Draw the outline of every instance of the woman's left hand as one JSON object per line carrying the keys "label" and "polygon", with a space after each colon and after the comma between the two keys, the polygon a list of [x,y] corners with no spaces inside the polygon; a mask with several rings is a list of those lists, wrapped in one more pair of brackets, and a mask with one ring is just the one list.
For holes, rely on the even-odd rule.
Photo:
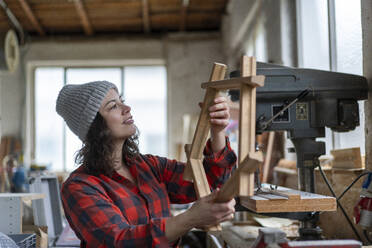
{"label": "woman's left hand", "polygon": [[[230,110],[227,101],[226,97],[220,96],[215,98],[213,103],[208,109],[210,119],[211,129],[211,133],[212,151],[217,152],[224,148],[226,144],[225,139],[225,129],[229,123],[230,114]],[[200,107],[202,107],[202,103],[199,103]]]}
{"label": "woman's left hand", "polygon": [[230,110],[227,101],[226,97],[221,96],[214,98],[214,104],[209,107],[208,109],[210,118],[211,128],[211,133],[213,134],[217,134],[223,131],[223,133],[225,129],[229,123],[230,114]]}

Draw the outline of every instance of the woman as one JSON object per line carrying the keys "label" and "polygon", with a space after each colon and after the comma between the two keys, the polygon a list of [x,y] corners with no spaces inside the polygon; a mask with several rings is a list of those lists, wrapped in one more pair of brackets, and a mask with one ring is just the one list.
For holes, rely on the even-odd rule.
{"label": "woman", "polygon": [[[215,192],[197,201],[193,184],[181,178],[186,164],[156,156],[140,154],[136,142],[137,134],[130,108],[122,100],[115,85],[105,80],[78,85],[65,85],[58,95],[56,109],[66,122],[69,127],[83,142],[83,147],[78,153],[76,160],[81,166],[72,173],[62,186],[62,202],[67,220],[81,241],[81,247],[165,247],[176,246],[180,237],[194,227],[205,227],[214,225],[232,218],[235,203],[234,199],[224,203],[214,203]],[[229,120],[229,111],[225,97],[215,98],[215,104],[209,108],[211,118],[211,138],[207,143],[204,153],[204,165],[210,186],[214,188],[221,186],[228,177],[236,161],[236,156],[230,147],[224,132]],[[191,208],[178,216],[171,216],[170,203],[188,203],[196,200]]]}

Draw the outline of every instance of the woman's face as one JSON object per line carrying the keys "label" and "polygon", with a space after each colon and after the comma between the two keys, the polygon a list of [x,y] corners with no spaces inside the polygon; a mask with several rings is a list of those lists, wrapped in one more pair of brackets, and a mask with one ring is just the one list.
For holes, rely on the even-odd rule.
{"label": "woman's face", "polygon": [[103,101],[99,110],[99,112],[105,120],[108,127],[109,128],[114,139],[122,139],[124,140],[135,134],[136,130],[132,116],[130,112],[131,108],[127,105],[125,105],[123,101],[119,95],[114,89],[110,89]]}

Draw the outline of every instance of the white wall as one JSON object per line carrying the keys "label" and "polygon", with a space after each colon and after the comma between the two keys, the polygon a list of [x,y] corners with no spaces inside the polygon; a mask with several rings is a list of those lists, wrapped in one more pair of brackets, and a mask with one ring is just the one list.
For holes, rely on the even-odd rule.
{"label": "white wall", "polygon": [[167,39],[165,47],[168,72],[168,131],[169,135],[168,144],[170,157],[175,158],[176,152],[176,144],[182,141],[183,128],[182,117],[185,114],[199,115],[200,111],[198,103],[203,101],[205,91],[201,87],[201,83],[208,81],[212,68],[214,62],[225,63],[222,53],[220,37],[218,34],[211,35],[209,34],[199,34],[195,35],[172,35]]}
{"label": "white wall", "polygon": [[11,73],[5,71],[0,73],[0,99],[1,103],[0,104],[1,122],[0,129],[1,127],[0,134],[2,136],[14,136],[20,139],[21,135],[21,129],[24,124],[23,115],[23,108],[25,97],[25,93],[24,89],[25,81],[22,73],[22,68],[18,68],[15,72]]}

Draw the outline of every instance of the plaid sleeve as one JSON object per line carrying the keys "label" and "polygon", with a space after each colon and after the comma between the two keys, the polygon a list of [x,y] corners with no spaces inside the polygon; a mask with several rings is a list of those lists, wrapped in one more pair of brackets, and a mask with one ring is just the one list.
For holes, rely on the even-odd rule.
{"label": "plaid sleeve", "polygon": [[233,168],[236,165],[237,157],[234,151],[231,149],[230,144],[228,137],[226,137],[226,146],[220,152],[214,153],[211,147],[211,143],[210,139],[208,140],[205,148],[203,153],[204,157],[203,163],[209,184],[213,189],[220,187],[225,183],[230,176]]}
{"label": "plaid sleeve", "polygon": [[[160,170],[157,173],[159,180],[165,183],[167,188],[171,203],[175,203],[182,204],[191,202],[196,200],[196,196],[193,183],[183,180],[183,172],[185,167],[185,163],[178,162],[175,160],[169,160],[165,158],[147,155],[155,166]],[[236,156],[230,145],[228,138],[226,136],[226,147],[216,154],[212,152],[210,139],[208,141],[204,150],[204,158],[203,163],[209,184],[213,188],[220,187],[229,177],[236,162]]]}
{"label": "plaid sleeve", "polygon": [[[121,211],[108,197],[98,184],[84,178],[85,179],[75,180],[64,184],[62,188],[62,201],[66,216],[71,226],[75,231],[77,235],[87,247],[169,247],[169,243],[165,235],[165,226],[166,218],[158,218],[150,219],[150,223],[143,225],[130,225]],[[138,210],[133,203],[133,206],[125,209],[125,214],[130,215],[135,215]]]}

